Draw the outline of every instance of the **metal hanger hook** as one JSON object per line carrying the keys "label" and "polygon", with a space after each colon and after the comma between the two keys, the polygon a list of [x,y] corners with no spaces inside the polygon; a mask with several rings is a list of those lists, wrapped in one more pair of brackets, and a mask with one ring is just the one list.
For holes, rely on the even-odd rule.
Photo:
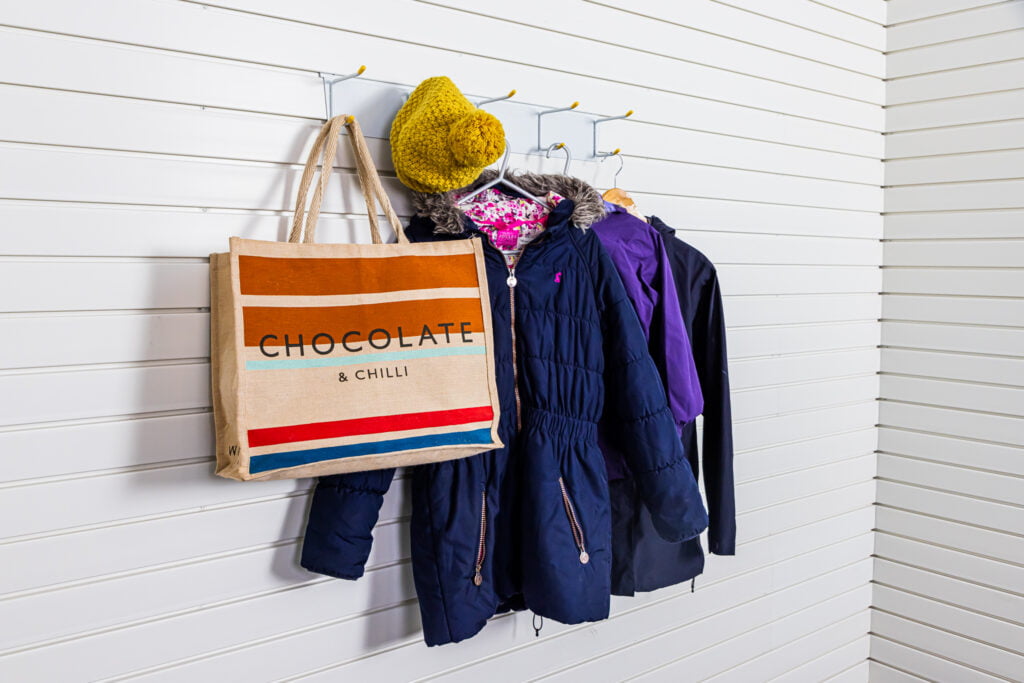
{"label": "metal hanger hook", "polygon": [[618,184],[617,180],[619,175],[622,171],[624,166],[624,157],[620,154],[614,155],[619,159],[620,163],[618,168],[615,173],[613,177],[613,186],[617,186]]}
{"label": "metal hanger hook", "polygon": [[505,140],[505,148],[499,167],[498,178],[504,178],[509,164],[511,149],[510,140],[506,137]]}
{"label": "metal hanger hook", "polygon": [[572,161],[572,156],[570,150],[565,143],[554,143],[548,146],[545,155],[546,158],[550,158],[551,152],[556,149],[562,149],[565,151],[566,157],[565,163],[563,169],[563,175],[567,175]]}

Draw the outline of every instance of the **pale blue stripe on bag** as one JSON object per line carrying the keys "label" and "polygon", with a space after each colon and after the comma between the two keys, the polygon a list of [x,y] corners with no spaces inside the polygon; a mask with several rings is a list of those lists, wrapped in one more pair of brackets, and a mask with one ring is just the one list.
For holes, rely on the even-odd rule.
{"label": "pale blue stripe on bag", "polygon": [[246,361],[246,370],[265,370],[334,367],[350,365],[436,357],[470,355],[486,355],[486,346],[467,346],[465,347],[453,347],[417,349],[406,351],[385,352],[354,356],[322,358],[292,358],[269,360],[252,360]]}

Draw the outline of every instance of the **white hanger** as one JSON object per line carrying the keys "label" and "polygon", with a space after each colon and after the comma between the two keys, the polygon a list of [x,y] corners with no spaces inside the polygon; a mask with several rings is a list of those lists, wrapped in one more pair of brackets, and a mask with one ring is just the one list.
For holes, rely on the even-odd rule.
{"label": "white hanger", "polygon": [[506,137],[505,144],[505,151],[499,169],[498,176],[491,181],[458,200],[455,205],[460,205],[465,204],[484,191],[500,184],[513,190],[521,194],[532,201],[541,205],[548,209],[553,208],[548,202],[527,192],[505,177],[511,152],[508,139]]}

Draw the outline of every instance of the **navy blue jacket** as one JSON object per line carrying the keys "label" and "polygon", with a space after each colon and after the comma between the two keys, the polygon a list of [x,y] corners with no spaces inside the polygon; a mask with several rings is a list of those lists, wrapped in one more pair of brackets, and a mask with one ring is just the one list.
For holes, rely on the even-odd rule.
{"label": "navy blue jacket", "polygon": [[[704,400],[702,457],[698,458],[696,422],[692,421],[683,426],[682,441],[693,471],[699,472],[699,460],[703,460],[703,474],[709,513],[708,545],[711,552],[720,555],[734,555],[736,531],[730,399],[725,328],[722,301],[715,266],[700,251],[679,239],[674,230],[657,217],[652,215],[650,222],[663,236],[677,290],[682,317],[690,342]],[[656,532],[632,481],[610,481],[615,526],[613,538],[613,594],[630,596],[636,591],[650,591],[689,580],[703,572],[704,555],[698,538],[676,543],[665,539]]]}
{"label": "navy blue jacket", "polygon": [[[529,608],[540,615],[570,624],[607,618],[611,591],[611,520],[607,477],[595,427],[606,410],[616,418],[615,437],[626,453],[639,497],[646,506],[657,533],[674,542],[697,537],[707,524],[707,516],[640,325],[612,263],[596,236],[571,224],[575,204],[567,198],[549,214],[547,230],[526,248],[516,267],[514,288],[502,255],[467,217],[459,234],[439,234],[431,218],[415,217],[406,232],[411,241],[483,238],[493,319],[496,373],[501,405],[500,438],[506,447],[467,458],[412,468],[411,560],[427,645],[460,641],[477,633],[491,616],[504,610]],[[371,547],[373,527],[394,470],[322,477],[314,493],[302,553],[302,565],[313,571],[351,580],[361,576]]]}

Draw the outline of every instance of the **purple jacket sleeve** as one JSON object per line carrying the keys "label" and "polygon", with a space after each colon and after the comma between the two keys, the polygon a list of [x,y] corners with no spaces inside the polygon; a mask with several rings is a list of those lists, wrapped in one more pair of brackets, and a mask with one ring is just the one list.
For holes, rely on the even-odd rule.
{"label": "purple jacket sleeve", "polygon": [[658,304],[654,310],[649,331],[649,349],[664,382],[670,407],[678,426],[694,420],[703,410],[703,396],[690,342],[681,314],[677,290],[663,240],[656,230],[651,229],[654,244],[656,271],[652,274],[651,281],[658,295]]}
{"label": "purple jacket sleeve", "polygon": [[591,228],[607,251],[623,283],[626,292],[640,322],[647,340],[649,353],[654,361],[665,389],[670,409],[678,430],[701,413],[703,406],[701,387],[688,334],[682,315],[678,294],[664,240],[656,228],[610,204],[608,216]]}

